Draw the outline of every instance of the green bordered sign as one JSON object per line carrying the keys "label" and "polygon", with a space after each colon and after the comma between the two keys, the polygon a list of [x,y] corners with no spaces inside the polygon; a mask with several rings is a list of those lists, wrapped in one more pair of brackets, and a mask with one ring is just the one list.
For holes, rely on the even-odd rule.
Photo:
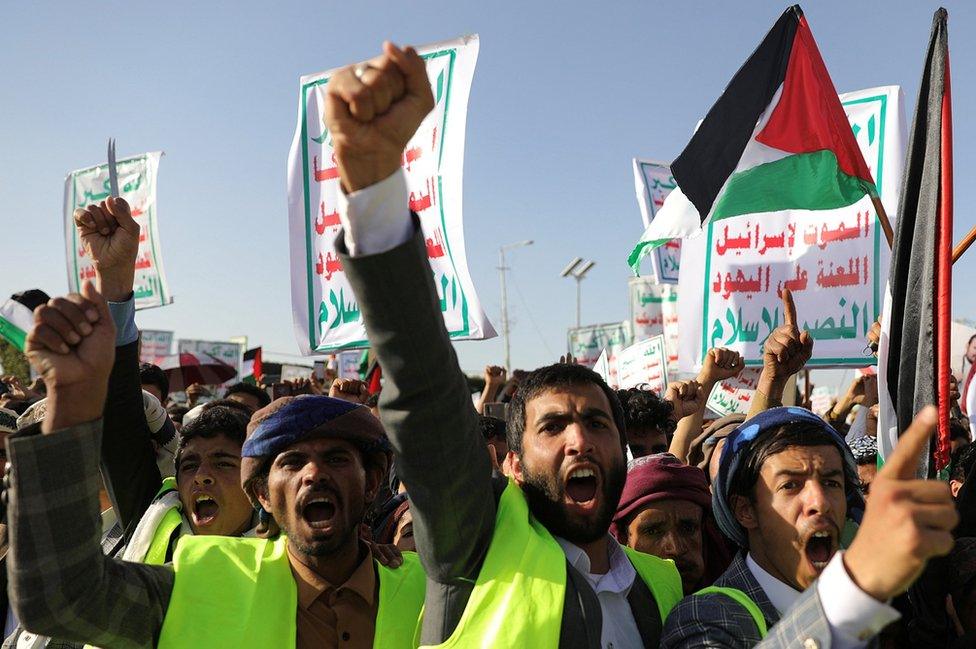
{"label": "green bordered sign", "polygon": [[[471,36],[418,49],[426,64],[436,104],[405,149],[401,161],[407,187],[404,206],[419,217],[441,309],[450,336],[455,339],[481,339],[496,335],[481,307],[468,272],[464,244],[461,198],[464,138],[467,102],[478,52],[478,36]],[[331,137],[322,124],[324,90],[334,70],[301,78],[298,125],[290,153],[288,180],[293,315],[296,335],[303,354],[314,354],[369,347],[358,304],[348,282],[334,244],[341,227],[338,203],[340,187]]]}
{"label": "green bordered sign", "polygon": [[[137,310],[167,305],[173,301],[164,270],[158,226],[156,189],[159,164],[163,152],[151,152],[116,161],[120,195],[131,207],[133,217],[140,226],[140,239],[135,268],[134,290],[135,306]],[[65,209],[64,220],[69,290],[78,292],[83,281],[88,280],[95,281],[95,267],[77,233],[73,220],[74,210],[106,200],[110,195],[107,163],[69,172],[65,184]]]}
{"label": "green bordered sign", "polygon": [[[699,359],[712,347],[727,347],[742,353],[748,366],[761,366],[764,340],[783,322],[780,291],[788,287],[793,294],[801,329],[809,330],[815,341],[814,355],[808,365],[824,367],[864,367],[874,360],[864,353],[867,331],[881,312],[889,255],[872,203],[867,196],[854,205],[841,209],[816,211],[796,210],[731,217],[707,225],[703,285],[703,312]],[[895,152],[903,146],[899,88],[889,87],[844,94],[840,97],[860,148],[872,172],[889,215],[896,214],[897,188],[901,175],[901,159]]]}

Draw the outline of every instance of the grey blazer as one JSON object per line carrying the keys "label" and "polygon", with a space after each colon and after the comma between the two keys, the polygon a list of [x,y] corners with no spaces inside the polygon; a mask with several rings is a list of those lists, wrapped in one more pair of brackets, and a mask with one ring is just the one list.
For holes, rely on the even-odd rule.
{"label": "grey blazer", "polygon": [[831,645],[831,633],[815,586],[808,587],[794,605],[781,617],[747,567],[744,554],[740,553],[721,577],[715,582],[716,586],[732,587],[745,592],[757,604],[764,615],[768,630],[766,638],[760,641],[759,632],[754,620],[744,607],[728,597],[718,594],[692,595],[685,598],[673,609],[666,620],[661,646],[668,649],[699,647],[731,649],[746,649],[754,647],[765,649],[781,648],[828,649]]}
{"label": "grey blazer", "polygon": [[[383,254],[349,257],[341,231],[335,245],[360,307],[371,346],[382,368],[384,383],[380,404],[381,418],[395,452],[398,476],[408,489],[418,552],[428,577],[421,644],[440,644],[452,635],[466,606],[493,535],[497,504],[506,481],[493,473],[469,390],[441,316],[424,242],[414,214],[415,232],[411,240]],[[599,648],[602,623],[600,603],[584,578],[567,563],[567,584],[559,646],[569,648]],[[645,647],[658,647],[662,625],[655,600],[646,585],[637,578],[628,598]]]}

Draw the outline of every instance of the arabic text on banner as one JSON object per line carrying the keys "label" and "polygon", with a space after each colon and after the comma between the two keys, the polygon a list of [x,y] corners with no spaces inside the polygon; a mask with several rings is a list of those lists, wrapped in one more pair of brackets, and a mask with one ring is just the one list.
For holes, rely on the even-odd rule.
{"label": "arabic text on banner", "polygon": [[668,353],[668,365],[672,380],[675,380],[678,364],[678,356],[681,336],[678,325],[678,290],[676,286],[665,284],[656,284],[650,278],[640,277],[632,277],[629,281],[631,316],[631,325],[634,343],[659,335],[664,335],[666,349]]}
{"label": "arabic text on banner", "polygon": [[[468,272],[463,233],[461,191],[467,101],[480,45],[476,35],[417,49],[425,61],[436,104],[407,145],[401,161],[406,175],[410,210],[419,215],[442,312],[448,332],[453,339],[485,339],[496,335],[482,308]],[[288,174],[289,227],[294,328],[303,355],[367,347],[366,333],[357,304],[333,244],[340,227],[337,200],[339,189],[338,172],[330,136],[323,126],[323,101],[325,86],[333,71],[301,77],[298,124],[289,155]]]}
{"label": "arabic text on banner", "polygon": [[620,352],[617,357],[617,382],[620,389],[626,389],[641,386],[652,391],[663,397],[668,386],[668,367],[664,336],[655,337],[633,344]]}
{"label": "arabic text on banner", "polygon": [[607,357],[607,366],[610,379],[608,383],[614,386],[617,382],[616,356],[631,343],[632,337],[630,330],[629,322],[617,322],[607,324],[593,325],[568,329],[568,352],[577,359],[578,363],[592,369],[600,358],[602,352],[606,349]]}
{"label": "arabic text on banner", "polygon": [[[633,158],[633,166],[635,181],[635,187],[645,230],[651,222],[667,196],[676,186],[668,164],[637,158]],[[658,283],[678,284],[682,241],[675,239],[653,250],[650,254],[652,260],[653,276]]]}
{"label": "arabic text on banner", "polygon": [[238,342],[220,341],[214,341],[179,339],[178,344],[178,353],[190,352],[199,354],[204,353],[209,355],[234,367],[237,371],[237,376],[227,383],[235,383],[240,380],[243,360],[244,345]]}
{"label": "arabic text on banner", "polygon": [[161,358],[171,354],[172,344],[174,337],[174,332],[170,331],[144,330],[139,331],[140,341],[140,362],[155,364]]}
{"label": "arabic text on banner", "polygon": [[707,408],[722,416],[734,414],[747,414],[749,410],[758,384],[761,368],[747,368],[742,370],[738,376],[722,381],[715,385],[706,403]]}
{"label": "arabic text on banner", "polygon": [[[134,296],[136,310],[162,306],[173,302],[163,265],[161,245],[158,228],[156,190],[158,169],[162,152],[151,152],[116,161],[120,196],[128,202],[134,218],[141,228],[139,246],[135,267]],[[108,165],[103,164],[70,172],[66,177],[64,206],[66,253],[69,287],[72,292],[79,292],[81,284],[85,279],[95,281],[95,268],[76,232],[73,220],[73,210],[106,200],[110,196]]]}
{"label": "arabic text on banner", "polygon": [[[863,352],[868,329],[881,312],[889,251],[869,197],[848,207],[823,211],[796,210],[738,216],[708,224],[702,236],[684,240],[680,289],[683,300],[678,309],[683,331],[679,361],[682,371],[696,371],[709,347],[727,347],[742,354],[748,367],[762,364],[762,345],[771,332],[783,324],[780,290],[790,288],[797,306],[798,326],[809,331],[815,340],[814,355],[809,364],[818,367],[865,366],[874,360]],[[900,88],[893,86],[842,94],[840,98],[856,138],[875,179],[889,217],[896,213],[904,150],[904,122]]]}

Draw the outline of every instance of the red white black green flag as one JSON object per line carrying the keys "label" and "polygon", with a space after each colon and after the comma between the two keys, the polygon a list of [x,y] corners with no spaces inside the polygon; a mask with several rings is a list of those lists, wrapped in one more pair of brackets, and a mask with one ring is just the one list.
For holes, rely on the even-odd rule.
{"label": "red white black green flag", "polygon": [[672,239],[686,237],[698,232],[706,221],[744,215],[797,209],[824,210],[850,206],[865,196],[877,197],[875,182],[862,155],[811,32],[798,4],[783,14],[716,101],[681,154],[670,167],[678,188],[671,193],[627,260],[635,271],[644,253]]}

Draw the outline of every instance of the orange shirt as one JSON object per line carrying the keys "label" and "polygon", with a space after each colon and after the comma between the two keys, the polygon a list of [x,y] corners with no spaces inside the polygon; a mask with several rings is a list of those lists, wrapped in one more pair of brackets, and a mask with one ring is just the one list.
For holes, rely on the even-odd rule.
{"label": "orange shirt", "polygon": [[335,587],[318,574],[294,558],[289,548],[289,560],[296,583],[298,599],[296,649],[372,649],[378,605],[378,580],[371,552],[367,547],[364,558],[347,581]]}

